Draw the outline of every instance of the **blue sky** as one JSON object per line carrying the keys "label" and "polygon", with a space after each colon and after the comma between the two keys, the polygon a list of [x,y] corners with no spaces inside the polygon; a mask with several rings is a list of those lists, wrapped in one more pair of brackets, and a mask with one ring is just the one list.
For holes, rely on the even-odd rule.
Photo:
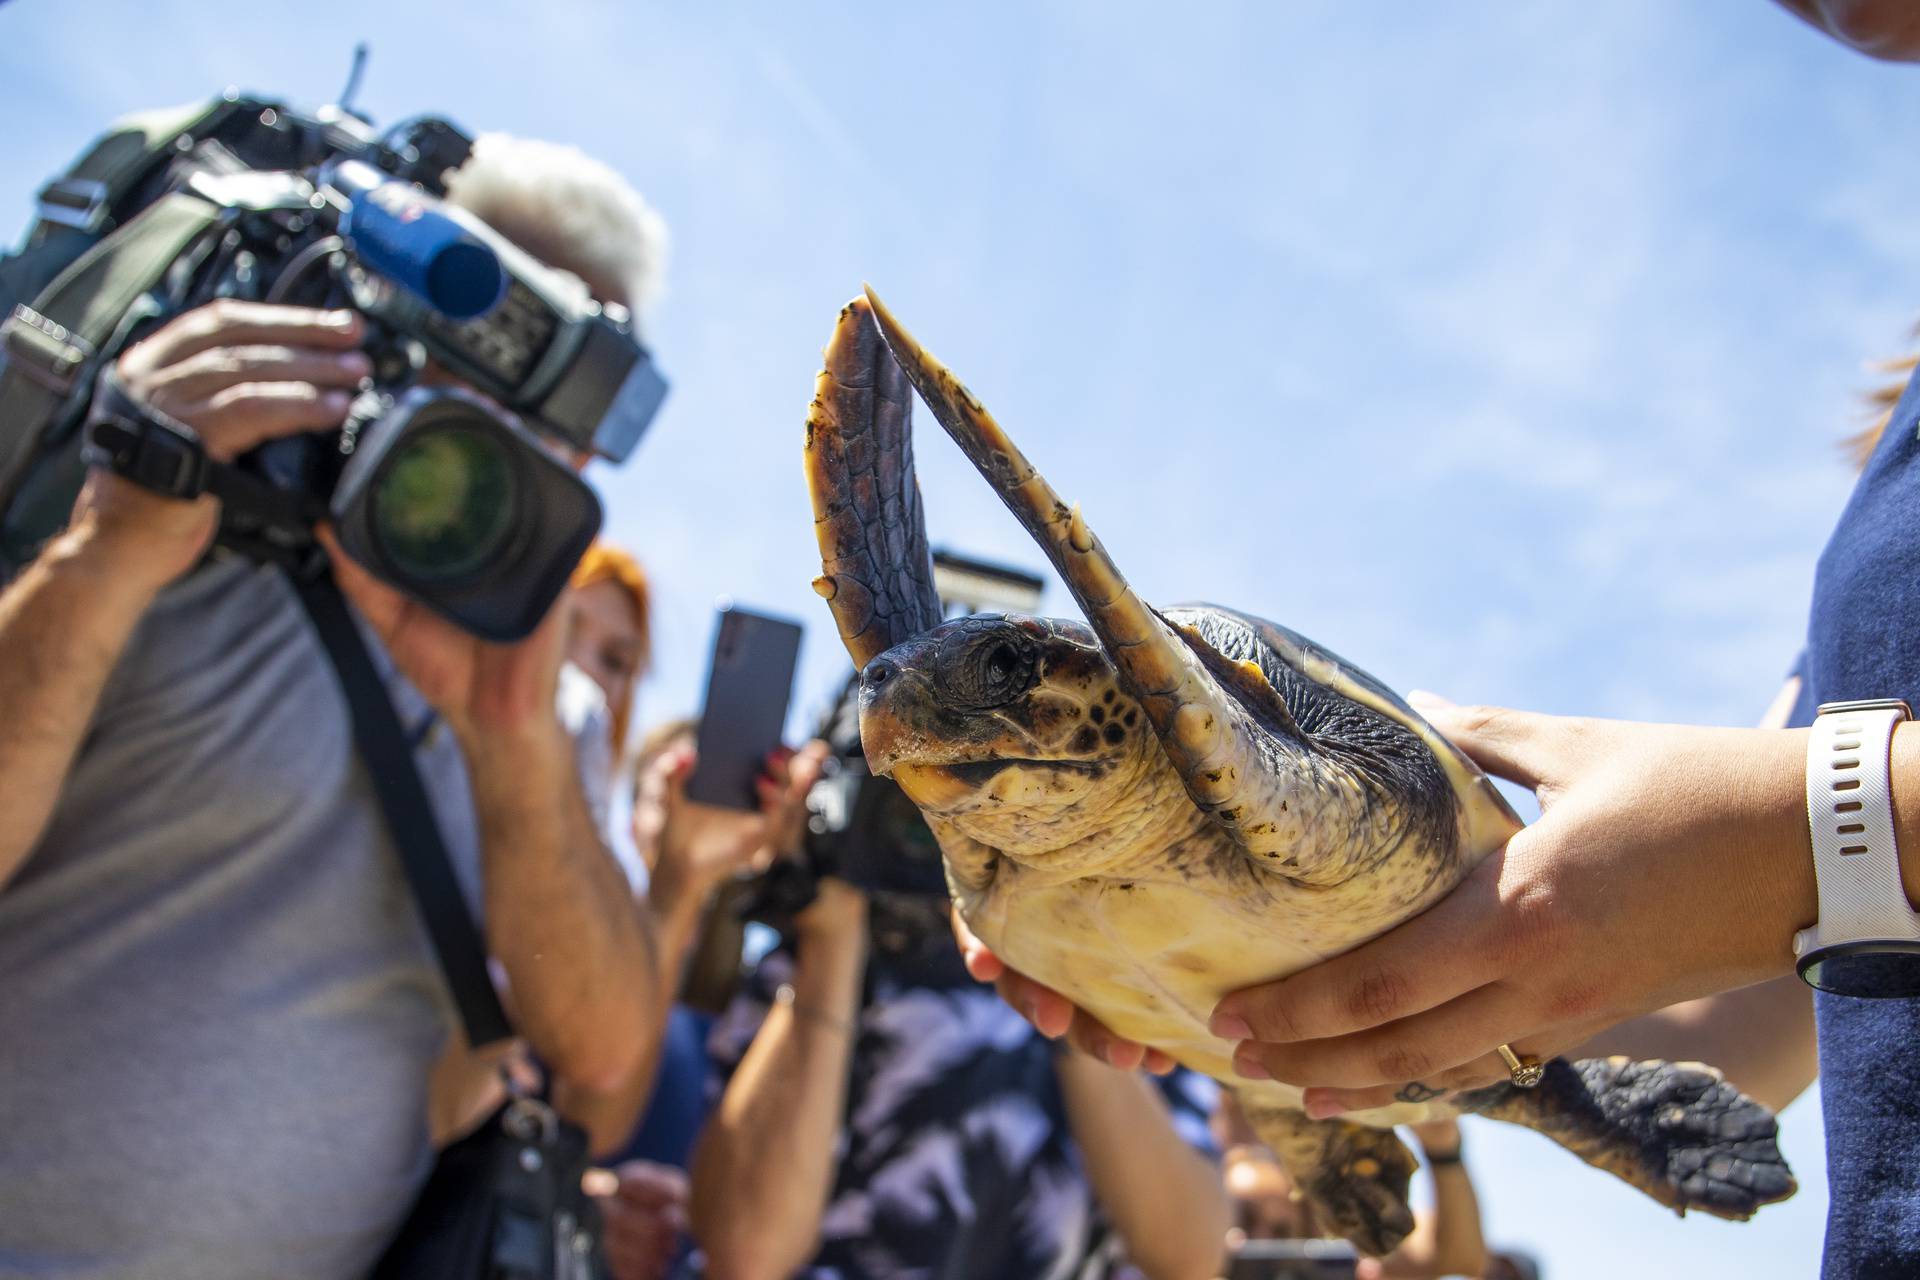
{"label": "blue sky", "polygon": [[[298,6],[21,0],[0,8],[0,227],[23,225],[32,190],[117,112],[204,96],[231,82],[313,105],[338,90],[356,38],[376,46],[361,103],[384,121],[435,110],[469,125],[575,142],[624,171],[666,215],[675,236],[668,293],[649,320],[675,390],[652,435],[624,471],[599,475],[615,534],[639,550],[658,582],[660,657],[644,720],[696,707],[714,596],[724,593],[809,623],[796,725],[821,706],[845,659],[807,582],[817,570],[798,462],[802,411],[835,310],[866,279],[973,387],[1091,522],[1149,599],[1217,599],[1292,625],[1398,686],[1557,711],[1738,724],[1760,713],[1800,641],[1813,562],[1849,485],[1835,442],[1855,425],[1865,359],[1898,351],[1920,303],[1920,170],[1910,160],[1920,71],[1868,64],[1763,3],[1145,5],[985,2],[963,6],[592,3]],[[1812,1275],[1824,1211],[1817,1098],[1783,1122],[1804,1191],[1746,1226],[1674,1218],[1527,1134],[1479,1124],[1467,1136],[1493,1239],[1533,1247],[1555,1277]],[[922,482],[936,542],[1038,567],[1041,557],[942,436],[922,434]]]}

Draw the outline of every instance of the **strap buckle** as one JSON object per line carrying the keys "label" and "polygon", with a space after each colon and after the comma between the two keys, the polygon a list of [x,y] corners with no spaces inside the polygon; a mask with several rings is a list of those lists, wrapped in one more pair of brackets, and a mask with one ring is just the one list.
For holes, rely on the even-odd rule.
{"label": "strap buckle", "polygon": [[1899,710],[1902,720],[1913,719],[1913,711],[1904,699],[1864,699],[1858,700],[1821,703],[1816,710],[1816,717],[1832,714],[1878,710]]}
{"label": "strap buckle", "polygon": [[105,467],[144,488],[167,497],[186,500],[196,498],[207,491],[211,465],[200,439],[191,429],[128,395],[110,368],[102,372],[81,456],[88,465]]}
{"label": "strap buckle", "polygon": [[95,348],[90,342],[24,304],[18,304],[0,329],[0,353],[5,357],[0,369],[18,372],[54,395],[64,398],[71,392],[82,371],[95,354]]}
{"label": "strap buckle", "polygon": [[107,184],[102,181],[67,177],[51,180],[38,193],[38,215],[41,220],[86,233],[97,232],[106,221],[111,194]]}

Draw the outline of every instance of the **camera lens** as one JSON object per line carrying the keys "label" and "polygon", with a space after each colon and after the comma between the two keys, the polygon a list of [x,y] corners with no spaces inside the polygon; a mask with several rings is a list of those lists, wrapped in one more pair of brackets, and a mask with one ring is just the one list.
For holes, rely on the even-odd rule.
{"label": "camera lens", "polygon": [[408,434],[387,458],[371,494],[372,535],[394,569],[417,581],[443,583],[468,578],[498,564],[516,527],[520,485],[516,462],[504,437],[481,426],[453,423]]}

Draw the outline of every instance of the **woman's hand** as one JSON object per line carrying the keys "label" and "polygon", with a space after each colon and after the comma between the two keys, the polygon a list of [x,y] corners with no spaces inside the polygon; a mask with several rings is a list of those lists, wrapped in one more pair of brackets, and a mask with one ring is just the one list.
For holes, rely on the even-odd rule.
{"label": "woman's hand", "polygon": [[662,750],[643,767],[636,795],[633,820],[636,843],[651,864],[654,883],[701,898],[723,880],[750,867],[767,847],[768,822],[764,813],[706,805],[687,799],[685,790],[698,756],[692,743],[688,740]]}
{"label": "woman's hand", "polygon": [[1001,997],[1048,1039],[1058,1039],[1064,1035],[1075,1048],[1100,1061],[1123,1070],[1144,1069],[1161,1076],[1170,1073],[1176,1064],[1168,1054],[1116,1035],[1090,1013],[1080,1009],[1057,992],[1005,966],[970,930],[956,908],[951,914],[952,927],[967,970],[976,981],[994,984]]}
{"label": "woman's hand", "polygon": [[1494,1046],[1543,1060],[1626,1018],[1667,1004],[1789,973],[1793,931],[1813,921],[1816,905],[1804,797],[1805,736],[1802,732],[1697,728],[1556,717],[1489,708],[1464,708],[1415,696],[1420,711],[1489,772],[1533,789],[1543,816],[1482,862],[1451,894],[1421,915],[1369,943],[1301,973],[1227,996],[1214,1013],[1214,1033],[1238,1040],[1236,1071],[1308,1087],[1307,1111],[1317,1117],[1506,1080],[1509,1074]]}
{"label": "woman's hand", "polygon": [[657,889],[701,900],[728,877],[766,866],[778,852],[797,850],[805,830],[807,793],[819,777],[828,749],[824,743],[812,742],[798,752],[781,747],[771,755],[757,784],[759,812],[749,812],[702,804],[688,799],[684,790],[698,758],[692,742],[685,741],[660,751],[643,769],[634,807],[635,841],[652,866]]}

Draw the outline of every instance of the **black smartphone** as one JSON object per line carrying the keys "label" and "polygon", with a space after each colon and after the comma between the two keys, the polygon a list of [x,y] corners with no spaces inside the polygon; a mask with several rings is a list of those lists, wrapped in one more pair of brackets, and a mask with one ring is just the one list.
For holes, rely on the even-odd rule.
{"label": "black smartphone", "polygon": [[1245,1242],[1235,1251],[1227,1272],[1227,1280],[1350,1280],[1356,1274],[1358,1255],[1346,1241],[1310,1240],[1254,1240]]}
{"label": "black smartphone", "polygon": [[766,757],[780,745],[787,716],[802,630],[798,623],[740,608],[728,603],[719,609],[703,711],[696,736],[697,762],[687,785],[687,798],[706,804],[741,810],[758,809],[755,780],[763,771]]}

